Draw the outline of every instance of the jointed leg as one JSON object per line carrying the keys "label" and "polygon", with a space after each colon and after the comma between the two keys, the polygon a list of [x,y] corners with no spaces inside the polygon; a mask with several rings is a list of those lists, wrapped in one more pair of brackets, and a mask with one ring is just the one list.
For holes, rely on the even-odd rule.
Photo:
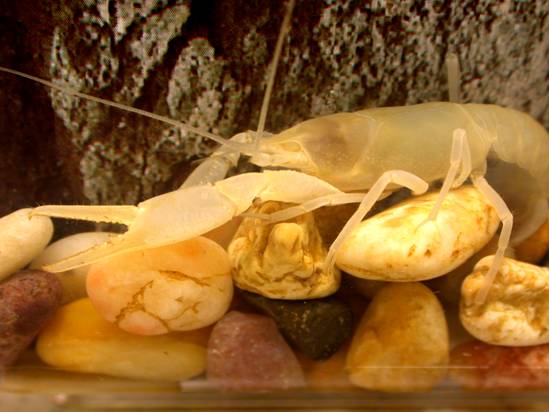
{"label": "jointed leg", "polygon": [[[459,187],[467,178],[471,172],[471,163],[470,150],[465,130],[461,129],[455,129],[453,133],[452,148],[450,158],[450,166],[435,204],[432,209],[426,221],[435,220],[444,199],[447,195],[450,189],[454,187]],[[460,165],[461,167],[461,174],[456,178]]]}
{"label": "jointed leg", "polygon": [[[225,178],[230,168],[236,166],[240,157],[240,153],[226,146],[221,146],[195,168],[191,174],[187,178],[180,187],[180,189],[216,182]],[[252,139],[248,132],[243,132],[232,137],[229,141],[244,143],[251,143]]]}
{"label": "jointed leg", "polygon": [[392,170],[384,173],[374,184],[363,198],[359,206],[355,212],[347,222],[330,247],[325,260],[325,271],[329,271],[332,267],[334,263],[336,253],[345,239],[358,225],[379,199],[387,186],[391,183],[395,183],[408,188],[412,190],[414,194],[421,194],[426,192],[428,188],[428,183],[411,173],[399,170]]}
{"label": "jointed leg", "polygon": [[489,270],[486,275],[483,285],[476,297],[477,303],[482,304],[485,300],[490,288],[501,265],[506,249],[509,244],[513,223],[513,216],[506,204],[500,196],[488,183],[484,177],[473,177],[472,181],[475,187],[483,194],[496,210],[496,212],[502,223],[502,227],[498,241],[498,248]]}
{"label": "jointed leg", "polygon": [[261,219],[265,221],[265,223],[275,223],[287,220],[315,210],[321,207],[328,206],[333,206],[351,203],[360,203],[364,197],[366,193],[343,193],[339,194],[334,194],[316,198],[298,205],[287,208],[270,214],[248,213],[243,213],[241,216]]}

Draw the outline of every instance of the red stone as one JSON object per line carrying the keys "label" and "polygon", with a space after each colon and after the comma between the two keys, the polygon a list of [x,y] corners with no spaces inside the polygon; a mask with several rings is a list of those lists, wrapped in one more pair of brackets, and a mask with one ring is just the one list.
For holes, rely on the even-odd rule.
{"label": "red stone", "polygon": [[488,390],[505,390],[540,389],[549,389],[549,344],[526,347],[508,347],[491,345],[477,341],[460,344],[451,352],[451,375],[454,381],[463,387],[471,389]]}
{"label": "red stone", "polygon": [[296,357],[281,335],[272,319],[261,315],[247,314],[236,311],[231,311],[214,326],[208,345],[207,370],[207,380],[219,388],[233,390],[272,390],[297,388],[305,385],[304,374]]}

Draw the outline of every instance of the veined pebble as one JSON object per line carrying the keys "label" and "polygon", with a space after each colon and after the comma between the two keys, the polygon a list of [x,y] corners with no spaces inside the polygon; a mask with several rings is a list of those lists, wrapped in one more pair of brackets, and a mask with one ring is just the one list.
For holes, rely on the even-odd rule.
{"label": "veined pebble", "polygon": [[198,237],[186,241],[170,245],[122,254],[91,265],[87,279],[87,293],[99,313],[107,320],[116,324],[123,330],[140,335],[157,335],[175,331],[185,331],[201,328],[212,324],[222,317],[229,307],[233,292],[230,263],[226,251],[212,240],[202,237]]}

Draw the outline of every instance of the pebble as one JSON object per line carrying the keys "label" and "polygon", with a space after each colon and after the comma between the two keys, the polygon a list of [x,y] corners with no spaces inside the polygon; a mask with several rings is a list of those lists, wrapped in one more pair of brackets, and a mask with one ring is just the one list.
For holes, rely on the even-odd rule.
{"label": "pebble", "polygon": [[31,343],[58,308],[61,300],[62,286],[54,275],[50,273],[36,270],[26,270],[18,273],[0,284],[0,368],[13,364],[19,356]]}
{"label": "pebble", "polygon": [[87,279],[87,293],[99,313],[108,321],[116,324],[123,330],[140,335],[156,335],[176,331],[199,329],[212,324],[222,317],[228,309],[233,295],[230,263],[226,251],[212,240],[202,237],[198,237],[186,241],[166,246],[125,253],[91,265]]}
{"label": "pebble", "polygon": [[316,360],[328,358],[338,351],[347,339],[351,336],[353,324],[353,315],[350,307],[346,304],[333,297],[320,299],[297,301],[274,300],[255,294],[242,291],[241,293],[247,301],[273,318],[278,328],[290,345],[309,357]]}
{"label": "pebble", "polygon": [[232,311],[223,317],[214,327],[208,343],[207,372],[207,380],[218,388],[229,390],[274,390],[300,388],[306,385],[303,371],[295,355],[278,331],[273,320],[265,316]]}
{"label": "pebble", "polygon": [[516,258],[521,261],[535,264],[539,263],[542,259],[549,251],[549,217],[539,229],[533,234],[515,247]]}
{"label": "pebble", "polygon": [[462,285],[462,296],[460,304],[460,318],[463,325],[473,336],[484,342],[497,345],[516,346],[536,345],[549,343],[549,268],[542,267],[522,262],[509,258],[504,258],[503,263],[489,291],[485,301],[481,304],[477,302],[476,297],[484,282],[485,276],[493,260],[493,256],[489,256],[480,260],[474,268],[473,273],[466,277]]}
{"label": "pebble", "polygon": [[[46,265],[57,262],[97,245],[105,242],[112,236],[117,234],[106,232],[85,232],[66,237],[50,244],[30,264],[30,268],[38,269]],[[90,265],[88,265],[64,272],[55,273],[63,286],[63,293],[62,304],[66,304],[87,296],[86,289],[86,278]]]}
{"label": "pebble", "polygon": [[[266,224],[261,220],[253,218],[244,218],[228,249],[233,268],[233,277],[237,287],[274,299],[308,299],[328,296],[338,289],[340,282],[340,272],[335,268],[331,268],[327,274],[324,270],[324,262],[327,250],[318,230],[312,213],[307,213],[282,223]],[[273,201],[250,207],[249,212],[269,214],[283,209],[288,205]]]}
{"label": "pebble", "polygon": [[50,218],[42,216],[36,216],[30,217],[30,213],[33,209],[21,209],[10,214],[0,218],[0,280],[1,280],[23,268],[43,250],[49,242],[53,234],[53,225]]}
{"label": "pebble", "polygon": [[[461,298],[461,286],[465,278],[472,273],[474,267],[480,259],[492,254],[496,253],[499,236],[496,234],[487,245],[461,265],[455,269],[443,276],[432,279],[425,282],[437,295],[441,300],[454,306],[459,306],[459,302]],[[510,253],[512,252],[512,248],[508,248],[506,252]]]}
{"label": "pebble", "polygon": [[445,274],[459,266],[488,243],[498,228],[499,220],[494,209],[477,190],[469,186],[464,186],[450,192],[445,199],[435,221],[426,220],[438,196],[438,192],[411,198],[364,221],[346,238],[336,256],[336,263],[340,269],[356,277],[375,280],[402,281],[414,281],[431,279]]}
{"label": "pebble", "polygon": [[379,281],[367,279],[358,278],[350,275],[350,281],[355,290],[361,295],[369,299],[373,299],[376,294],[384,287],[390,282]]}
{"label": "pebble", "polygon": [[173,381],[183,380],[199,375],[204,372],[206,365],[206,347],[209,331],[205,329],[190,332],[176,333],[164,336],[138,336],[125,332],[102,318],[94,308],[90,300],[85,298],[63,306],[56,314],[38,338],[36,350],[42,361],[57,368],[77,372],[93,373],[126,378]]}
{"label": "pebble", "polygon": [[393,392],[424,391],[433,388],[446,376],[449,357],[449,345],[448,328],[443,309],[433,293],[425,286],[419,283],[394,283],[383,288],[374,298],[363,316],[353,337],[346,361],[346,369],[353,384],[368,389]]}
{"label": "pebble", "polygon": [[299,358],[301,364],[303,368],[308,387],[315,389],[344,389],[352,387],[345,370],[345,360],[347,355],[348,345],[344,345],[341,349],[329,358],[324,360],[312,360],[308,357],[303,356]]}
{"label": "pebble", "polygon": [[460,344],[451,351],[451,362],[450,375],[453,381],[463,388],[479,390],[518,390],[549,389],[549,344],[527,347],[508,347],[491,345],[477,341],[473,341]]}

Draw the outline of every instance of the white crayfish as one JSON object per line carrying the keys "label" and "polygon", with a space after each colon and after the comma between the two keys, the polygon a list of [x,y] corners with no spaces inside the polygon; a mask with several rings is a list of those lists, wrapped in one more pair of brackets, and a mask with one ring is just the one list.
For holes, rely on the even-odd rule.
{"label": "white crayfish", "polygon": [[[198,167],[180,189],[149,199],[135,206],[39,206],[33,213],[47,216],[121,223],[128,226],[129,230],[106,243],[46,267],[51,271],[63,271],[131,250],[156,247],[189,239],[218,227],[247,210],[255,199],[288,202],[298,204],[268,217],[272,221],[284,220],[325,205],[358,202],[359,206],[329,249],[326,265],[337,263],[336,253],[343,240],[359,223],[379,198],[398,185],[409,188],[416,194],[424,193],[432,182],[444,179],[440,195],[429,217],[434,220],[444,197],[450,188],[459,186],[469,179],[497,210],[502,226],[497,253],[479,298],[484,299],[508,244],[531,234],[546,219],[549,193],[549,137],[547,131],[527,114],[493,105],[448,103],[442,102],[400,107],[368,109],[352,113],[340,113],[308,120],[276,135],[262,136],[267,104],[282,43],[293,5],[291,1],[276,47],[258,132],[241,133],[228,140],[193,128],[171,119],[73,91],[47,81],[4,68],[0,70],[29,78],[65,92],[151,117],[213,139],[223,145],[210,158]],[[249,162],[260,166],[292,169],[243,174],[224,179],[230,165],[236,162],[240,154],[250,156]],[[505,204],[512,205],[513,214]]]}

